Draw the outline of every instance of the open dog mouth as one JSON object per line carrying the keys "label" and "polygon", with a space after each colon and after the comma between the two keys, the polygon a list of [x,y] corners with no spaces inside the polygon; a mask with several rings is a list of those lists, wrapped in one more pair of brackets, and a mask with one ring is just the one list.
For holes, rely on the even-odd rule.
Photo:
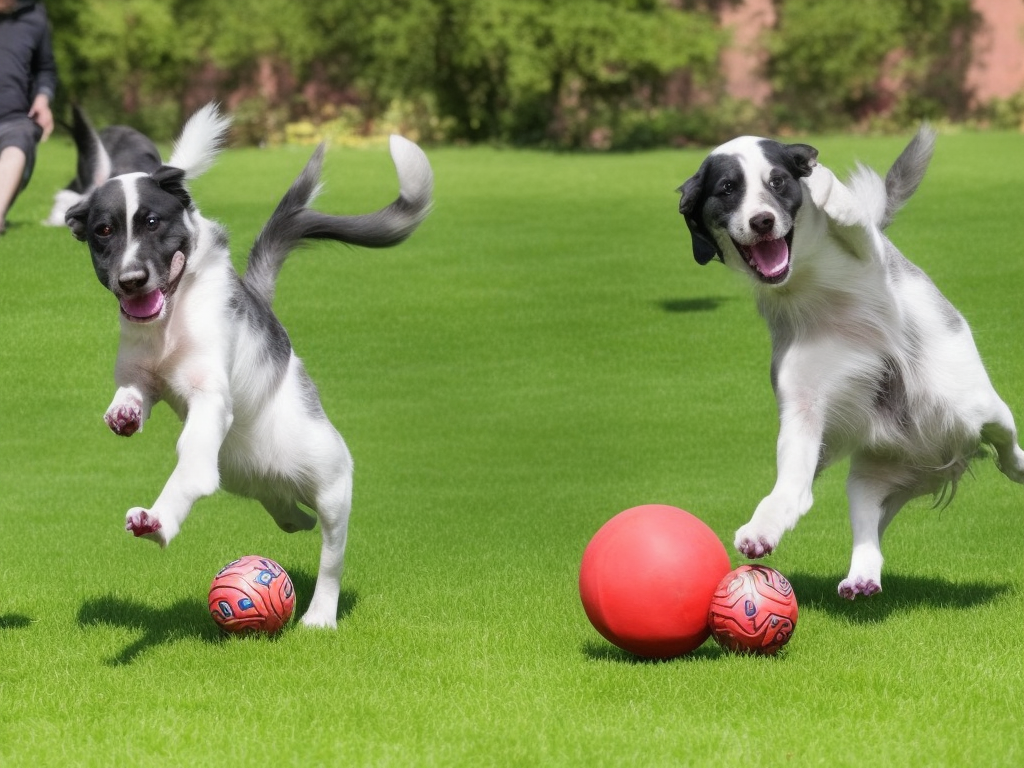
{"label": "open dog mouth", "polygon": [[761,281],[770,284],[777,284],[787,279],[790,269],[790,257],[793,232],[792,227],[789,232],[782,238],[760,240],[751,245],[742,245],[734,241],[734,245]]}
{"label": "open dog mouth", "polygon": [[175,291],[184,272],[186,258],[182,251],[177,251],[173,256],[166,287],[162,289],[158,288],[143,294],[135,296],[125,296],[120,298],[120,309],[123,316],[132,322],[141,323],[152,322],[161,316],[167,300]]}

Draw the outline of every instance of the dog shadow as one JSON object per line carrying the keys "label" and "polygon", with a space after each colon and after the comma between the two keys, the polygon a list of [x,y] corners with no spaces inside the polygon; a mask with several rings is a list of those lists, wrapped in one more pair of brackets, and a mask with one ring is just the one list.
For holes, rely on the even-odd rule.
{"label": "dog shadow", "polygon": [[33,621],[29,617],[21,614],[0,614],[0,630],[11,629],[21,629],[29,627]]}
{"label": "dog shadow", "polygon": [[725,302],[731,300],[727,297],[719,297],[709,296],[707,297],[699,297],[664,299],[656,303],[663,311],[671,313],[687,313],[713,311],[717,309]]}
{"label": "dog shadow", "polygon": [[157,608],[137,601],[112,595],[105,596],[88,599],[82,604],[78,614],[78,624],[83,627],[101,626],[118,627],[139,633],[139,637],[104,662],[109,666],[115,667],[130,664],[150,649],[182,640],[197,639],[212,643],[219,639],[219,631],[210,617],[208,607],[199,600],[181,600],[170,606]]}
{"label": "dog shadow", "polygon": [[[230,638],[218,628],[211,617],[207,603],[202,600],[188,599],[179,601],[170,606],[157,608],[138,601],[110,595],[87,599],[78,612],[78,623],[83,628],[99,626],[118,627],[138,633],[139,637],[104,661],[108,666],[115,667],[131,664],[151,649],[183,640],[199,640],[206,643],[219,644]],[[289,573],[298,595],[309,595],[307,599],[296,601],[294,616],[301,616],[309,606],[316,576],[299,571]],[[338,620],[342,620],[351,613],[358,601],[357,592],[343,589],[339,598]],[[284,632],[268,637],[253,638],[267,642],[276,642],[290,629],[286,628]]]}
{"label": "dog shadow", "polygon": [[800,608],[812,608],[854,623],[869,624],[883,622],[893,615],[919,609],[938,609],[961,610],[991,603],[1011,591],[1011,583],[956,582],[940,578],[886,573],[883,578],[883,591],[870,597],[847,600],[837,595],[837,587],[842,575],[827,576],[797,572],[787,575],[797,597]]}

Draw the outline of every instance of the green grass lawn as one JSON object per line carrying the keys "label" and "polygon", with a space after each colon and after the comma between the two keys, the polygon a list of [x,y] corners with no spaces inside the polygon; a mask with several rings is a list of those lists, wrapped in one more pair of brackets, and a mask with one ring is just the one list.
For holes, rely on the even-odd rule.
{"label": "green grass lawn", "polygon": [[[65,766],[393,766],[1010,766],[1024,764],[1024,493],[983,460],[947,509],[916,501],[894,522],[885,538],[884,594],[847,604],[834,592],[848,565],[850,539],[841,466],[818,481],[815,507],[766,562],[790,577],[801,605],[795,638],[778,658],[729,657],[710,642],[690,656],[667,662],[641,662],[605,643],[583,615],[576,584],[581,553],[596,529],[620,510],[646,502],[679,505],[704,519],[731,549],[732,534],[774,482],[775,406],[768,379],[769,342],[742,280],[719,265],[696,266],[674,189],[698,167],[702,151],[596,156],[457,148],[429,151],[436,173],[436,208],[419,232],[400,248],[377,252],[316,245],[293,255],[282,276],[275,306],[356,459],[355,502],[337,633],[291,626],[275,640],[223,640],[206,612],[206,591],[217,569],[239,555],[257,553],[279,560],[295,580],[301,612],[311,596],[319,552],[319,531],[284,535],[257,503],[221,493],[200,502],[166,551],[123,532],[124,511],[153,502],[173,465],[179,424],[169,408],[160,405],[143,433],[127,440],[110,435],[101,418],[112,396],[118,307],[93,276],[87,250],[64,230],[41,228],[54,190],[70,179],[75,157],[66,142],[44,145],[33,184],[14,208],[0,252],[0,766]],[[966,314],[997,389],[1024,422],[1024,271],[1020,134],[941,135],[930,175],[889,233]],[[309,153],[308,149],[230,150],[193,189],[201,210],[230,227],[238,260]],[[365,212],[389,201],[397,188],[385,150],[332,150],[319,208],[334,212]],[[862,159],[884,171],[905,138],[809,138],[837,172]]]}

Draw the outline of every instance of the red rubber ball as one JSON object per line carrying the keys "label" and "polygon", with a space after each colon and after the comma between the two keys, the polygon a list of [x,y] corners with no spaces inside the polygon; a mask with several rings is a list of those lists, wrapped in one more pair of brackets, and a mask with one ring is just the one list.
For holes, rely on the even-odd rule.
{"label": "red rubber ball", "polygon": [[582,558],[579,581],[580,596],[587,616],[597,631],[611,643],[638,656],[653,658],[670,658],[690,652],[700,646],[710,635],[708,618],[712,597],[720,581],[731,569],[726,549],[714,532],[698,518],[683,510],[665,505],[643,505],[621,512],[602,526],[587,545]]}
{"label": "red rubber ball", "polygon": [[795,629],[798,617],[798,605],[792,585],[781,573],[767,566],[747,564],[741,566],[727,574],[720,583],[712,599],[709,626],[715,639],[723,648],[739,653],[753,653],[773,656],[789,641]]}

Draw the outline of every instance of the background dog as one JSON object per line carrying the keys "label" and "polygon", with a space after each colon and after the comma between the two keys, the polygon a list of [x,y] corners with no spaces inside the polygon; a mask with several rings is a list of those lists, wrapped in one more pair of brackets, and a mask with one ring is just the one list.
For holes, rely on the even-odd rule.
{"label": "background dog", "polygon": [[112,177],[139,171],[151,174],[163,164],[158,149],[150,139],[135,129],[121,125],[109,126],[97,132],[79,106],[72,105],[73,117],[71,127],[64,124],[70,131],[77,150],[77,173],[65,188],[55,193],[53,206],[49,215],[43,223],[52,226],[65,226],[65,217],[67,210],[80,201],[93,190]]}
{"label": "background dog", "polygon": [[994,446],[1000,470],[1012,480],[1024,483],[1024,458],[1010,411],[991,386],[966,322],[921,270],[908,261],[882,233],[922,180],[934,148],[935,132],[922,127],[883,179],[860,165],[846,186],[817,161],[817,151],[809,146],[743,136],[715,149],[681,188],[680,209],[690,230],[694,256],[701,265],[717,259],[749,278],[772,340],[771,381],[778,401],[780,426],[777,448],[777,483],[735,535],[735,547],[753,559],[773,552],[782,537],[812,505],[812,481],[821,470],[848,454],[851,459],[847,488],[854,547],[848,576],[839,585],[839,593],[848,599],[881,591],[881,538],[886,527],[907,501],[922,495],[951,493],[982,442]]}
{"label": "background dog", "polygon": [[251,248],[245,275],[241,279],[232,266],[225,229],[199,214],[186,183],[201,174],[212,162],[230,122],[210,104],[189,119],[168,163],[152,173],[131,173],[109,179],[67,212],[67,223],[76,237],[88,243],[97,277],[118,299],[121,313],[121,339],[114,373],[118,389],[104,419],[113,432],[127,436],[141,430],[155,402],[165,399],[185,422],[177,445],[178,463],[151,508],[132,507],[126,515],[126,530],[165,546],[174,538],[195,501],[220,487],[259,500],[284,531],[311,529],[317,520],[298,505],[314,510],[321,524],[322,546],[316,589],[302,622],[312,626],[335,627],[352,489],[352,459],[344,442],[325,415],[317,391],[271,308],[277,276],[289,252],[304,238],[325,239],[372,247],[392,246],[410,236],[430,210],[433,177],[427,158],[415,144],[394,135],[390,148],[401,188],[396,201],[373,214],[334,217],[308,208],[318,190],[324,150],[321,145],[281,201]]}

